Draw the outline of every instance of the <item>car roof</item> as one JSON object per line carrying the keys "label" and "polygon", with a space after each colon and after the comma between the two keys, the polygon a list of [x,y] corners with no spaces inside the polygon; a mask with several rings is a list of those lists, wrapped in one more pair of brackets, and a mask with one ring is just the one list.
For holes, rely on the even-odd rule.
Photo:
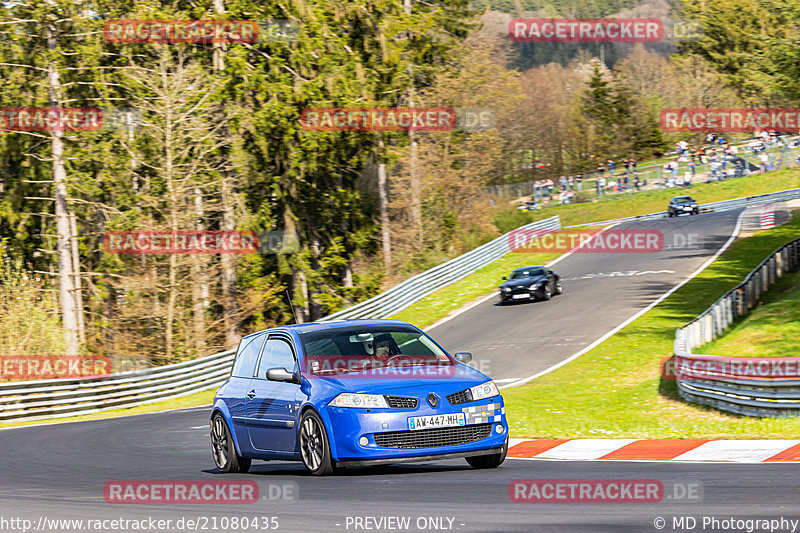
{"label": "car roof", "polygon": [[538,268],[547,268],[543,265],[531,265],[533,266],[529,266],[517,268],[511,271],[514,272],[521,271]]}
{"label": "car roof", "polygon": [[679,200],[686,199],[693,200],[692,197],[691,197],[687,195],[679,195],[681,196],[676,196],[671,199],[674,200]]}
{"label": "car roof", "polygon": [[256,332],[246,336],[245,338],[264,333],[265,332],[275,332],[284,331],[288,333],[293,332],[300,334],[315,331],[340,328],[354,326],[396,325],[412,325],[406,322],[390,319],[347,319],[345,320],[334,320],[323,322],[314,322],[299,324],[285,325]]}

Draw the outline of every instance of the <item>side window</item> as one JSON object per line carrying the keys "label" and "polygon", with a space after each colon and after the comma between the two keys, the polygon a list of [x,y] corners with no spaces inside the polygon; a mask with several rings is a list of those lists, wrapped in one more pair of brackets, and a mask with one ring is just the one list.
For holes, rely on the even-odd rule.
{"label": "side window", "polygon": [[237,377],[244,377],[249,378],[253,377],[255,365],[260,351],[265,339],[265,335],[261,335],[248,339],[243,339],[237,352],[237,356],[232,369],[232,376]]}
{"label": "side window", "polygon": [[292,373],[298,370],[291,346],[287,341],[280,338],[273,338],[267,340],[260,362],[257,377],[260,378],[266,378],[267,371],[271,368],[284,368]]}

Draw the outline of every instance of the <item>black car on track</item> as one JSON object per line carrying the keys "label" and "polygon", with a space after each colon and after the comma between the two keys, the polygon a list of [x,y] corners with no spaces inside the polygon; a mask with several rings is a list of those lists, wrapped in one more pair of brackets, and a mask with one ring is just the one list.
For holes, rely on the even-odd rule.
{"label": "black car on track", "polygon": [[500,286],[500,304],[520,300],[524,301],[539,300],[549,300],[552,295],[561,295],[563,291],[559,275],[545,266],[537,265],[518,268],[512,271],[510,276],[504,278],[505,282]]}
{"label": "black car on track", "polygon": [[685,196],[676,196],[671,199],[668,208],[668,216],[671,217],[677,216],[685,213],[693,215],[699,213],[699,205],[692,197],[683,195]]}

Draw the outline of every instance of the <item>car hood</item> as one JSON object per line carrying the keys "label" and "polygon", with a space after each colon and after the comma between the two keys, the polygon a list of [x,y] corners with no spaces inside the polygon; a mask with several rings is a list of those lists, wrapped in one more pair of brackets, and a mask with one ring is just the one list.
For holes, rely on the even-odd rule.
{"label": "car hood", "polygon": [[454,365],[435,367],[405,367],[395,372],[387,372],[383,369],[378,369],[327,376],[303,373],[303,381],[318,394],[327,392],[332,397],[342,392],[388,394],[405,391],[410,394],[412,389],[436,390],[449,393],[458,391],[484,383],[490,379],[486,374],[466,364],[459,363]]}
{"label": "car hood", "polygon": [[521,279],[517,280],[509,280],[503,283],[500,287],[507,287],[512,289],[517,288],[525,288],[535,283],[537,283],[546,279],[546,276],[537,276],[537,277]]}

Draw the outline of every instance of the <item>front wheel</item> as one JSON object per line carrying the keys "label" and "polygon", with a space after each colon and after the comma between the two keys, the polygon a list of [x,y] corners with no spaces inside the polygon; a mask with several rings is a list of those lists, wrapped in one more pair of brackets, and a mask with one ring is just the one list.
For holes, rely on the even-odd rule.
{"label": "front wheel", "polygon": [[304,413],[300,421],[299,436],[299,444],[302,460],[306,468],[312,475],[319,476],[329,475],[334,472],[334,465],[331,456],[329,443],[322,420],[316,412],[309,410]]}
{"label": "front wheel", "polygon": [[556,289],[554,293],[555,295],[559,295],[563,294],[563,288],[561,283],[560,280],[556,282]]}
{"label": "front wheel", "polygon": [[216,466],[223,473],[244,473],[248,471],[251,465],[251,459],[242,457],[237,454],[231,434],[227,424],[223,416],[218,412],[212,419],[210,428],[212,448],[212,452]]}
{"label": "front wheel", "polygon": [[549,301],[551,298],[551,291],[549,287],[545,284],[543,291],[542,299],[545,301]]}
{"label": "front wheel", "polygon": [[502,464],[506,458],[508,447],[508,441],[506,441],[501,453],[469,457],[465,458],[469,465],[476,469],[487,469],[496,468]]}

